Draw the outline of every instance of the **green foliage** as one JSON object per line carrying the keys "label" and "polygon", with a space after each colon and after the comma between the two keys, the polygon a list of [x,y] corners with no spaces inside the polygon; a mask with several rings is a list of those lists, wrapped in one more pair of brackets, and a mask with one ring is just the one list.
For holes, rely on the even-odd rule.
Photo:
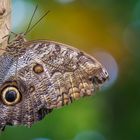
{"label": "green foliage", "polygon": [[[140,25],[134,26],[140,19],[139,15],[138,17],[140,6],[140,1],[132,0],[125,1],[117,0],[79,0],[63,4],[55,0],[50,1],[45,0],[35,1],[29,1],[25,0],[26,3],[35,4],[33,5],[39,4],[39,12],[51,10],[51,12],[48,17],[42,20],[40,24],[27,35],[27,40],[38,39],[46,39],[53,40],[69,44],[92,54],[95,49],[104,50],[112,55],[118,64],[119,70],[118,80],[110,87],[107,89],[102,91],[93,97],[88,97],[75,102],[69,106],[64,107],[58,110],[55,110],[42,121],[37,123],[30,129],[23,127],[8,127],[6,131],[0,136],[0,140],[33,140],[37,138],[44,138],[52,140],[125,140],[140,139],[139,130],[140,132],[140,113],[139,109],[140,105],[140,90],[139,86],[140,82],[140,53],[139,55],[140,49],[139,33]],[[25,30],[21,27],[26,27],[29,21],[25,20],[20,26],[20,31]],[[25,17],[30,19],[31,12]],[[40,13],[37,17],[41,16]],[[34,20],[37,20],[36,16]]]}

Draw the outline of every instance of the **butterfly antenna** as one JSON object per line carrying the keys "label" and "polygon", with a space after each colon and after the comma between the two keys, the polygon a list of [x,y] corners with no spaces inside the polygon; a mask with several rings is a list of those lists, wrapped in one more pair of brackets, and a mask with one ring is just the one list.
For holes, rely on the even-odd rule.
{"label": "butterfly antenna", "polygon": [[30,32],[42,19],[46,16],[47,16],[50,11],[48,11],[35,23],[28,31],[27,33],[26,31],[26,34]]}
{"label": "butterfly antenna", "polygon": [[24,34],[26,34],[28,31],[30,27],[33,20],[33,19],[38,7],[38,6],[37,4],[34,10],[33,14],[31,18],[28,26]]}
{"label": "butterfly antenna", "polygon": [[[12,31],[11,32],[7,25],[6,23],[5,25],[7,30],[14,35],[18,35]],[[8,35],[7,34],[7,36],[8,36]]]}

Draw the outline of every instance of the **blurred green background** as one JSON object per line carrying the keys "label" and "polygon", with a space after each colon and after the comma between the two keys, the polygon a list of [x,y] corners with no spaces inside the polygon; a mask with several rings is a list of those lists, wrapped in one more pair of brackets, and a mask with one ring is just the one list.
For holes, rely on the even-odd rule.
{"label": "blurred green background", "polygon": [[78,101],[77,101],[70,105],[54,111],[43,120],[37,123],[30,128],[20,127],[7,127],[6,131],[0,135],[0,140],[125,140],[140,140],[140,62],[140,0],[62,0],[13,0],[12,3],[13,9],[12,17],[13,29],[11,29],[17,33],[25,31],[30,20],[34,8],[38,4],[39,8],[34,19],[34,24],[40,16],[48,10],[52,11],[25,37],[29,40],[45,39],[58,41],[78,48],[94,56],[104,64],[110,73],[110,79],[109,83],[93,97],[87,97]]}

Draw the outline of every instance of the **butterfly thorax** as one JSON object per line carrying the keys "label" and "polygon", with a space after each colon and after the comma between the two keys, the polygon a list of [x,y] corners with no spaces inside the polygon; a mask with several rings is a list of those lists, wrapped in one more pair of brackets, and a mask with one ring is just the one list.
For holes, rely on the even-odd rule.
{"label": "butterfly thorax", "polygon": [[24,51],[22,50],[26,50],[24,48],[24,44],[26,41],[26,40],[23,34],[20,34],[18,35],[7,45],[6,50],[7,52],[13,55],[17,56],[18,54],[18,56],[22,54]]}

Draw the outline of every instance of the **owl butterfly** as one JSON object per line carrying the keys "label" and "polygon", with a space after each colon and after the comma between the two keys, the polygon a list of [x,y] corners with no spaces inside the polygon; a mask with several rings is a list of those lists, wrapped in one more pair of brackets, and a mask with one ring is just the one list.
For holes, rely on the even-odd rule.
{"label": "owl butterfly", "polygon": [[62,107],[71,103],[75,100],[80,99],[81,97],[93,95],[96,90],[107,80],[109,76],[106,70],[96,59],[81,51],[77,49],[67,45],[52,41],[43,40],[27,41],[25,38],[25,34],[19,34],[10,42],[9,42],[4,53],[0,57],[0,129],[3,131],[6,125],[24,125],[29,127],[36,122],[43,119],[45,115],[51,112],[53,109]]}

